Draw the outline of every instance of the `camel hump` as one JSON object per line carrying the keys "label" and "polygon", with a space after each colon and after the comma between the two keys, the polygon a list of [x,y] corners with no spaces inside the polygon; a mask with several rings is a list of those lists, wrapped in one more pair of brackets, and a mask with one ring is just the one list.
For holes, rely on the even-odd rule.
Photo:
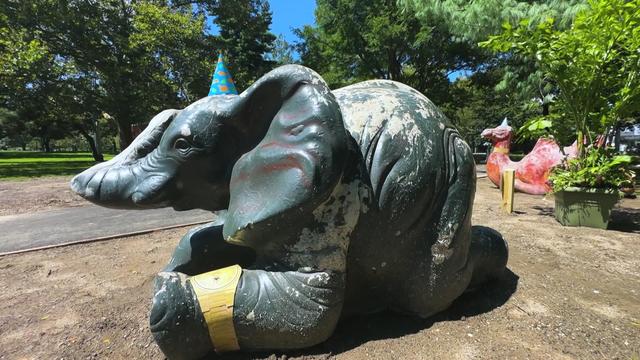
{"label": "camel hump", "polygon": [[541,147],[548,147],[551,149],[557,149],[557,151],[560,151],[560,148],[558,144],[554,139],[541,137],[536,142],[532,150]]}

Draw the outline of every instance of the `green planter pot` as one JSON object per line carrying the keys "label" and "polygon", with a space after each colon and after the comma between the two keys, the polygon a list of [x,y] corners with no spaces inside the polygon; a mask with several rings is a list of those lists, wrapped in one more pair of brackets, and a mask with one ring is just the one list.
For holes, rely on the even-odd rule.
{"label": "green planter pot", "polygon": [[611,189],[573,188],[568,188],[562,191],[554,193],[555,201],[555,217],[563,226],[582,226],[605,229],[607,228],[611,210],[620,198],[619,191]]}

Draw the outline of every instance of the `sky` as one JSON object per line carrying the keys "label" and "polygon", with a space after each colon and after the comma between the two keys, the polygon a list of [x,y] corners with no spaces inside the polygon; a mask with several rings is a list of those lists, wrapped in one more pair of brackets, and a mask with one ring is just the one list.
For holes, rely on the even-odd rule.
{"label": "sky", "polygon": [[[296,28],[300,28],[305,25],[310,25],[314,24],[314,11],[316,7],[316,0],[268,0],[272,13],[272,22],[270,30],[274,35],[278,36],[282,34],[289,43],[293,43],[299,39],[293,33],[292,29]],[[218,34],[218,27],[213,23],[213,18],[208,18],[207,24],[212,34]]]}
{"label": "sky", "polygon": [[310,25],[314,24],[314,11],[316,7],[316,0],[269,0],[270,6],[273,14],[272,23],[270,30],[277,36],[282,34],[289,43],[295,42],[298,38],[292,33],[292,28],[299,28],[305,25]]}

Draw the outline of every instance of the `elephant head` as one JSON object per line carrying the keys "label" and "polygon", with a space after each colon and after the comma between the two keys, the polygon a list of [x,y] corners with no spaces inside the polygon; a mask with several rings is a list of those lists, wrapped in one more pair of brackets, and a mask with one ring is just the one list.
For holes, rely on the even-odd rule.
{"label": "elephant head", "polygon": [[[274,117],[295,117],[300,108],[287,106],[289,100],[301,85],[317,83],[319,76],[308,69],[298,66],[283,66],[265,75],[240,95],[213,96],[201,99],[182,110],[166,110],[155,116],[144,131],[121,153],[109,161],[93,166],[71,180],[72,189],[86,199],[103,206],[117,208],[153,208],[171,206],[178,210],[198,208],[214,211],[228,208],[230,199],[230,184],[234,165],[242,155],[254,148],[262,141]],[[333,96],[326,93],[317,96]]]}
{"label": "elephant head", "polygon": [[[215,210],[223,208],[228,200],[228,191],[225,191],[231,169],[229,167],[236,153],[234,138],[238,136],[231,127],[224,126],[221,115],[234,101],[234,96],[224,96],[213,98],[204,98],[181,111],[175,110],[166,110],[155,116],[144,131],[121,153],[109,161],[97,165],[76,176],[71,183],[72,189],[86,199],[104,206],[118,208],[146,208],[161,207],[170,205],[177,209],[200,208]],[[216,155],[216,161],[212,161],[212,154]]]}

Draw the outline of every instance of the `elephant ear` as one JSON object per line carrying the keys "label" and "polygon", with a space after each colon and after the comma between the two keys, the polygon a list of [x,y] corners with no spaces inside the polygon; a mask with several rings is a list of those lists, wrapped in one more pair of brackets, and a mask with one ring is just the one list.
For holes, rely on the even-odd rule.
{"label": "elephant ear", "polygon": [[300,233],[295,224],[304,224],[315,208],[326,199],[340,180],[346,162],[348,136],[344,127],[339,105],[321,77],[310,69],[292,65],[279,68],[265,75],[240,96],[233,120],[237,128],[245,134],[246,138],[257,137],[257,144],[237,161],[233,169],[230,182],[230,200],[227,219],[222,233],[227,241],[256,248],[265,244],[266,239],[273,240],[275,236],[283,241]]}

